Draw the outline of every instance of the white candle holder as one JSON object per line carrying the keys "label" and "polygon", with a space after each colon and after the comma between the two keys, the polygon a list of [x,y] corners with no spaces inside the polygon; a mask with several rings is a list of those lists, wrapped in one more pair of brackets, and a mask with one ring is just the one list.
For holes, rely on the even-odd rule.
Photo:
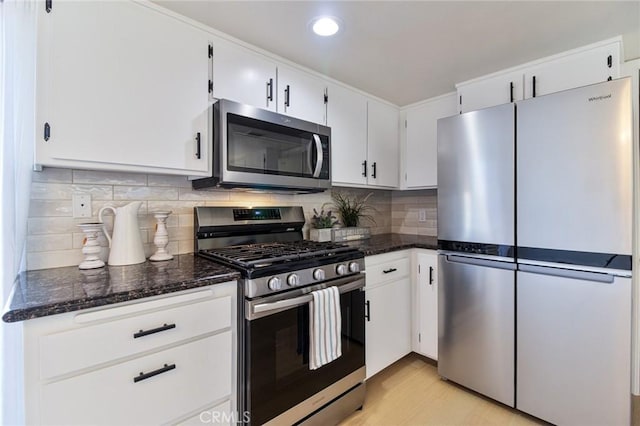
{"label": "white candle holder", "polygon": [[85,235],[82,252],[85,257],[83,261],[79,265],[79,269],[92,269],[104,267],[105,263],[99,258],[101,248],[97,240],[100,232],[101,234],[103,227],[103,223],[99,222],[97,223],[85,223],[77,225]]}
{"label": "white candle holder", "polygon": [[166,224],[166,220],[171,213],[171,211],[157,211],[152,213],[157,220],[155,236],[153,241],[158,250],[148,259],[152,261],[164,261],[173,259],[173,255],[169,254],[166,250],[169,240]]}

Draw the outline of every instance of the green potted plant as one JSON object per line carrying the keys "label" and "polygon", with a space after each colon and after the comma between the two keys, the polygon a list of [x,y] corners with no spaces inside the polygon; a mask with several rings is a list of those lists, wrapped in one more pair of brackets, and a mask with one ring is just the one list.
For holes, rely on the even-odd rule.
{"label": "green potted plant", "polygon": [[310,239],[316,241],[331,241],[331,228],[338,223],[337,218],[330,209],[325,213],[324,204],[319,212],[314,208],[313,210],[314,214],[311,221],[312,228],[310,231]]}
{"label": "green potted plant", "polygon": [[345,228],[334,233],[333,241],[338,241],[353,240],[369,238],[370,234],[369,228],[360,226],[363,219],[375,224],[375,219],[370,213],[375,212],[375,208],[368,204],[368,200],[374,194],[360,195],[350,195],[337,191],[333,191],[331,195],[335,207],[342,220],[342,223]]}

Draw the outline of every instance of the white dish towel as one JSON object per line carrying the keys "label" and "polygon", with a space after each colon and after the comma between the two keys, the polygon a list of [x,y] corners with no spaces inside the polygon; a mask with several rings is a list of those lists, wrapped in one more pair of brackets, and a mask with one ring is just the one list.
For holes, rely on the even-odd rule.
{"label": "white dish towel", "polygon": [[313,299],[309,304],[310,310],[310,345],[309,368],[313,370],[317,369],[329,363],[338,358],[342,355],[341,340],[341,321],[340,296],[338,288],[334,286],[311,292]]}

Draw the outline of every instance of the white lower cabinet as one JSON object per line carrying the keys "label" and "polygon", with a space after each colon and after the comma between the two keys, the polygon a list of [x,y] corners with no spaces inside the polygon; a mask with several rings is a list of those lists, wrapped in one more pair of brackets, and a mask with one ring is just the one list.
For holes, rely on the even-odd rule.
{"label": "white lower cabinet", "polygon": [[42,423],[67,425],[160,424],[203,406],[212,401],[231,394],[231,330],[132,360],[42,386]]}
{"label": "white lower cabinet", "polygon": [[236,407],[237,287],[236,281],[130,303],[121,304],[29,320],[24,323],[25,357],[25,404],[27,424],[77,425],[82,424],[105,425],[203,423],[229,424]]}
{"label": "white lower cabinet", "polygon": [[412,345],[413,351],[437,361],[438,351],[438,285],[437,252],[432,250],[415,249],[413,255],[413,266],[412,281],[414,285],[413,292],[413,328]]}
{"label": "white lower cabinet", "polygon": [[[409,263],[410,251],[401,251],[381,255],[369,256],[365,258],[365,267],[367,271],[366,298],[365,312],[366,316],[366,361],[367,379],[371,377],[394,362],[411,352],[411,289]],[[380,271],[381,275],[370,275],[368,271]]]}

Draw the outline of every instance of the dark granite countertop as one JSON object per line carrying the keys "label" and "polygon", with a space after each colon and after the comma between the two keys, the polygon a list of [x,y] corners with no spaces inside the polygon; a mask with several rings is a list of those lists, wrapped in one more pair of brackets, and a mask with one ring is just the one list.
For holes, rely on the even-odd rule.
{"label": "dark granite countertop", "polygon": [[138,265],[120,266],[110,266],[89,270],[81,270],[76,266],[23,272],[17,277],[8,306],[2,317],[4,322],[13,322],[111,304],[200,287],[240,279],[240,273],[227,267],[191,254],[177,255],[171,261],[155,262],[147,261]]}
{"label": "dark granite countertop", "polygon": [[350,242],[349,245],[357,247],[367,256],[414,248],[419,248],[437,250],[437,237],[389,233],[391,234],[385,234],[373,235],[370,239]]}

